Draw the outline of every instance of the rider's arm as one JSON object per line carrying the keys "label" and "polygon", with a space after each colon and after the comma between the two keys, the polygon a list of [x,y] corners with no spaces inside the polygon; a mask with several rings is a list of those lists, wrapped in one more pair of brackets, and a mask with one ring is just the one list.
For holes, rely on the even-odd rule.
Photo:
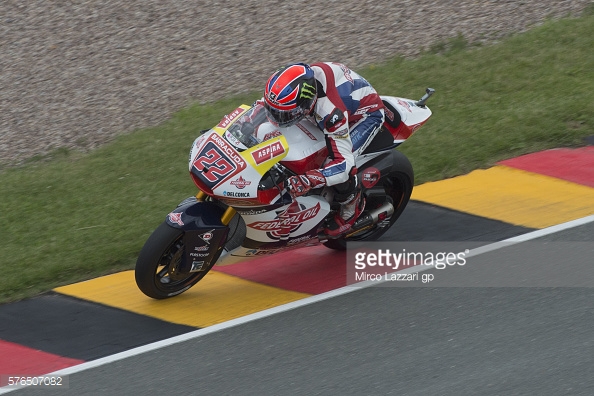
{"label": "rider's arm", "polygon": [[337,110],[333,112],[327,117],[322,118],[316,115],[318,123],[324,132],[329,155],[329,162],[324,165],[321,169],[308,171],[304,174],[291,177],[288,181],[289,188],[294,196],[304,195],[313,188],[317,188],[326,185],[330,186],[346,182],[355,166],[355,162],[352,150],[353,145],[349,135],[348,117],[346,111],[344,114]]}
{"label": "rider's arm", "polygon": [[317,117],[318,124],[324,132],[330,161],[319,171],[326,178],[326,185],[334,185],[342,183],[348,180],[352,170],[355,166],[355,161],[353,153],[353,146],[349,132],[348,112],[342,112],[337,108],[324,117]]}

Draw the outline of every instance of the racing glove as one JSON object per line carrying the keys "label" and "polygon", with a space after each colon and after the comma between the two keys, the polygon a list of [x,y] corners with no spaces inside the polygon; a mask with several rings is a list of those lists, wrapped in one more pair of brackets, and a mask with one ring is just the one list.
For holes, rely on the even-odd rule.
{"label": "racing glove", "polygon": [[306,194],[312,189],[324,186],[326,185],[326,181],[324,176],[317,170],[311,170],[302,175],[292,176],[287,181],[287,186],[290,192],[293,197],[301,196]]}

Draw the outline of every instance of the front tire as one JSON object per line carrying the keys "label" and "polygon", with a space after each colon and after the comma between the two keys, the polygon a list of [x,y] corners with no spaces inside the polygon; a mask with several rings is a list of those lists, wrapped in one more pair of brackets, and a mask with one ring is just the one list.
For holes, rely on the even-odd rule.
{"label": "front tire", "polygon": [[177,272],[185,254],[185,247],[183,239],[184,231],[170,226],[164,221],[150,236],[143,247],[138,257],[135,269],[135,277],[137,285],[142,292],[149,297],[156,299],[164,299],[178,295],[186,291],[202,279],[210,269],[210,267],[203,271],[188,273],[181,273]]}

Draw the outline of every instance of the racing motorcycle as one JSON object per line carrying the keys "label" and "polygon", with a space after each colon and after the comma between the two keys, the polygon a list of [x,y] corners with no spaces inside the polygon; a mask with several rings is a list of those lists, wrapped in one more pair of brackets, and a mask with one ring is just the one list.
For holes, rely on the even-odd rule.
{"label": "racing motorcycle", "polygon": [[302,247],[323,244],[331,249],[345,250],[347,241],[375,241],[392,226],[406,207],[413,189],[414,175],[411,164],[405,155],[395,149],[421,127],[432,114],[425,102],[435,92],[430,87],[419,101],[390,96],[382,96],[386,115],[384,124],[368,146],[356,156],[356,165],[366,203],[365,210],[347,234],[337,239],[331,239],[323,233],[325,222],[341,207],[333,202],[332,189],[327,187],[311,190],[307,195],[293,198],[285,185],[288,178],[322,166],[328,155],[323,132],[308,119],[288,128],[278,128],[269,122],[263,107],[259,103],[252,106],[242,105],[224,117],[219,124],[204,132],[193,142],[189,159],[190,175],[199,190],[197,194],[181,202],[150,235],[139,255],[135,269],[135,279],[140,290],[149,297],[162,299],[181,294],[201,280],[214,265],[227,265]]}

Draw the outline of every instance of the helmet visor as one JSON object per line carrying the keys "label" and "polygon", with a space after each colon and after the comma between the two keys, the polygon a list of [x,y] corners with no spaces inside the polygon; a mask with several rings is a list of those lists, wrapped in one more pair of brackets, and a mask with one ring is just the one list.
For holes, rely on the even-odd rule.
{"label": "helmet visor", "polygon": [[296,107],[295,109],[283,111],[273,108],[267,103],[265,101],[265,107],[268,113],[269,119],[272,123],[279,127],[288,127],[296,124],[300,121],[305,117],[305,112],[301,107]]}

